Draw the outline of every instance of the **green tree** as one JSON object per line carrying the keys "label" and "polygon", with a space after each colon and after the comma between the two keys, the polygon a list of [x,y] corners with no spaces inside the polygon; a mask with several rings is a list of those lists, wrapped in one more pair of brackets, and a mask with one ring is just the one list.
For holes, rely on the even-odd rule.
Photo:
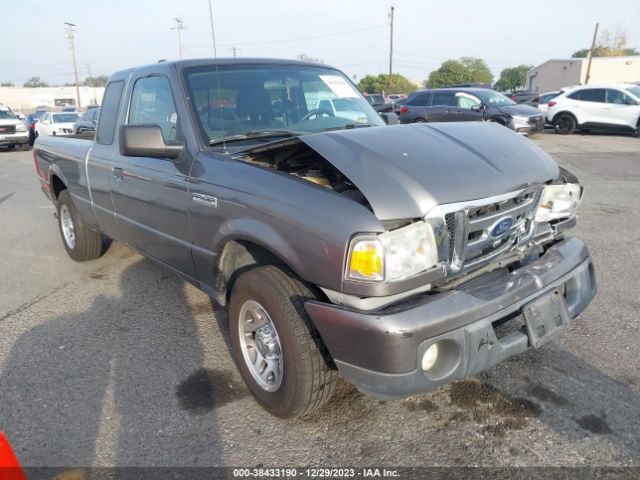
{"label": "green tree", "polygon": [[360,91],[367,93],[379,93],[386,92],[387,94],[392,93],[408,94],[416,90],[417,86],[412,82],[402,75],[396,73],[391,76],[391,91],[388,91],[389,81],[388,83],[389,76],[386,74],[372,75],[370,74],[363,77],[358,84]]}
{"label": "green tree", "polygon": [[486,84],[489,85],[493,83],[493,74],[484,60],[476,57],[462,57],[459,62],[466,67],[469,72],[470,82]]}
{"label": "green tree", "polygon": [[471,82],[471,76],[468,68],[459,61],[455,60],[447,60],[436,70],[431,72],[428,79],[424,84],[429,88],[434,88],[443,87],[449,85]]}
{"label": "green tree", "polygon": [[50,85],[46,82],[41,80],[39,76],[34,76],[24,82],[23,87],[29,88],[46,87]]}
{"label": "green tree", "polygon": [[[635,56],[640,54],[634,47],[627,47],[627,33],[619,28],[613,36],[607,29],[604,29],[598,37],[598,39],[594,48],[594,57],[623,56]],[[587,58],[590,50],[589,48],[584,48],[573,53],[571,58]]]}
{"label": "green tree", "polygon": [[94,76],[89,76],[84,80],[83,85],[93,87],[105,87],[108,80],[108,76],[104,75]]}
{"label": "green tree", "polygon": [[13,82],[9,81],[5,82],[2,82],[0,85],[2,87],[13,87],[15,86]]}
{"label": "green tree", "polygon": [[501,71],[499,80],[496,82],[495,86],[496,90],[503,91],[514,91],[525,87],[527,80],[527,72],[532,66],[522,64],[516,67],[508,68]]}

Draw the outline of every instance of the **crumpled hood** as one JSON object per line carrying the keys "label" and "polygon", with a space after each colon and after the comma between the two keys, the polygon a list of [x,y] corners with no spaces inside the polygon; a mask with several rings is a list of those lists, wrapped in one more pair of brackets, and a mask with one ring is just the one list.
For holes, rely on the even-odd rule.
{"label": "crumpled hood", "polygon": [[531,141],[498,124],[475,122],[418,124],[363,128],[300,136],[300,140],[316,151],[348,177],[365,196],[380,220],[390,220],[422,217],[436,205],[477,199],[507,193],[532,184],[540,184],[558,177],[558,167],[552,159]]}
{"label": "crumpled hood", "polygon": [[511,115],[531,116],[540,115],[541,113],[538,109],[530,105],[520,104],[514,105],[502,106],[498,107],[499,112],[505,113]]}

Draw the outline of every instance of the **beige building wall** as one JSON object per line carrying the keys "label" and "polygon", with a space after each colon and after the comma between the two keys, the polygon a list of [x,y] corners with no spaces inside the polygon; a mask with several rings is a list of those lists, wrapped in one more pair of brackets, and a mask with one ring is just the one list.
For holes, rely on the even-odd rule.
{"label": "beige building wall", "polygon": [[[0,87],[0,104],[9,105],[16,113],[29,113],[42,106],[53,109],[60,108],[64,105],[71,104],[75,106],[76,100],[76,87],[43,87],[35,88],[13,87]],[[80,87],[80,99],[82,108],[92,104],[100,104],[104,93],[104,87]]]}
{"label": "beige building wall", "polygon": [[[585,83],[588,64],[588,59],[561,59],[557,60],[550,60],[528,71],[527,76],[528,80],[527,87],[540,93],[557,90],[564,87]],[[640,57],[634,57],[596,57],[592,61],[589,84],[607,83],[640,83]]]}

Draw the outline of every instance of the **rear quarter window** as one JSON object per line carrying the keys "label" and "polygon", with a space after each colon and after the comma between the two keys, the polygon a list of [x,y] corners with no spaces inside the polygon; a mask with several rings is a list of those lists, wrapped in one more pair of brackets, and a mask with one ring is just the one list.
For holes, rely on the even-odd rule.
{"label": "rear quarter window", "polygon": [[106,89],[101,109],[100,121],[96,133],[96,143],[110,146],[113,142],[115,129],[121,97],[124,85],[124,83],[121,79],[120,81],[111,82]]}

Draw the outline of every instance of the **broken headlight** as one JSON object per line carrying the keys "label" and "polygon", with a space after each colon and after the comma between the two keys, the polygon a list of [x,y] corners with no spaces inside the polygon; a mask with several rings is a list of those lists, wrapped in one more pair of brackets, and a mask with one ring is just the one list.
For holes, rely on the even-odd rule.
{"label": "broken headlight", "polygon": [[582,187],[578,184],[561,184],[557,185],[548,185],[544,187],[540,204],[535,216],[535,221],[540,223],[572,217],[575,213],[582,196]]}

